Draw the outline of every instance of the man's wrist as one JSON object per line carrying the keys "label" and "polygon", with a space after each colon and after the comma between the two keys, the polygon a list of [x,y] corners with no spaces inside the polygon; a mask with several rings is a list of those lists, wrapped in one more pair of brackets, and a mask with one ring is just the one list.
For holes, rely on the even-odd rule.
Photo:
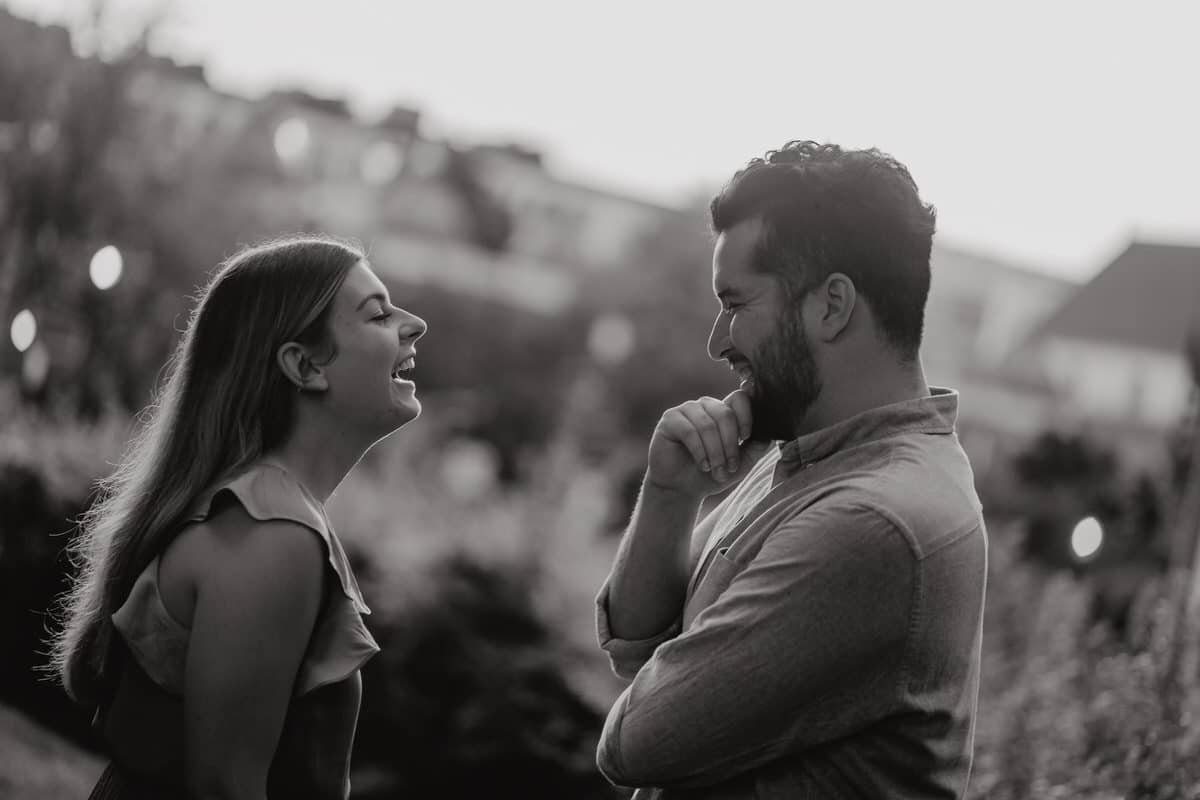
{"label": "man's wrist", "polygon": [[673,505],[684,506],[693,505],[698,507],[708,494],[702,491],[691,491],[657,482],[648,473],[643,480],[642,491],[643,500],[651,502]]}

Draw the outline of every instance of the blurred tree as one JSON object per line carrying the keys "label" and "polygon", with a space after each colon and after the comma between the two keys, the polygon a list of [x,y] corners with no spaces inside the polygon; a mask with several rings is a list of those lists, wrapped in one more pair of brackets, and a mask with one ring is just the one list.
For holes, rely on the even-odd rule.
{"label": "blurred tree", "polygon": [[[0,11],[0,244],[0,323],[6,329],[17,309],[30,307],[38,321],[38,340],[50,367],[36,385],[26,385],[28,399],[41,406],[51,404],[94,418],[109,403],[130,410],[144,406],[160,368],[175,343],[174,333],[191,291],[233,243],[263,234],[262,201],[254,199],[255,175],[278,174],[268,169],[248,170],[244,159],[231,158],[230,142],[201,136],[192,147],[179,150],[188,122],[170,112],[169,85],[154,79],[163,74],[189,75],[203,85],[203,74],[148,55],[145,48],[148,33],[104,59],[76,55],[64,28],[43,28]],[[88,277],[93,254],[110,244],[124,255],[124,271],[116,285],[101,291]],[[19,374],[22,356],[6,345],[0,348],[0,366],[5,374]],[[241,148],[263,161],[271,155],[268,149]],[[270,142],[268,133],[258,131],[258,138]],[[95,27],[107,24],[98,14]]]}
{"label": "blurred tree", "polygon": [[42,666],[47,619],[44,611],[67,586],[66,577],[70,565],[62,549],[73,520],[87,507],[86,488],[81,486],[74,497],[55,496],[43,475],[33,466],[17,463],[0,464],[0,639],[6,656],[0,659],[0,702],[20,709],[80,743],[91,745],[89,721],[55,684],[38,680],[37,666]]}
{"label": "blurred tree", "polygon": [[[142,255],[151,245],[145,226],[148,209],[138,203],[140,177],[132,162],[122,161],[117,143],[129,131],[128,82],[134,62],[132,52],[112,62],[76,58],[62,29],[45,29],[4,14],[0,24],[0,106],[1,124],[10,132],[6,147],[0,149],[0,204],[8,218],[0,231],[0,317],[6,326],[17,308],[31,308],[39,322],[39,345],[48,356],[49,370],[40,385],[28,386],[35,401],[59,403],[93,417],[105,403],[143,400],[144,375],[162,361],[161,347],[146,347],[147,339],[135,345],[137,316],[126,313],[129,306],[153,309],[153,289],[145,279]],[[125,278],[103,293],[89,281],[88,266],[93,254],[105,244],[116,244],[125,254]],[[6,346],[1,357],[8,373],[19,357]]]}
{"label": "blurred tree", "polygon": [[530,313],[497,300],[452,291],[432,285],[408,286],[393,285],[395,298],[414,298],[408,307],[429,323],[431,333],[418,344],[418,379],[425,397],[437,395],[443,416],[451,418],[447,433],[485,440],[495,447],[501,458],[499,478],[508,484],[524,478],[521,465],[529,455],[544,446],[558,428],[565,393],[585,350],[585,321],[582,310],[574,307],[554,316]]}
{"label": "blurred tree", "polygon": [[1102,525],[1104,536],[1102,551],[1087,562],[1088,568],[1144,562],[1156,569],[1161,568],[1164,499],[1150,475],[1139,474],[1129,479],[1122,476],[1115,453],[1087,436],[1050,431],[1042,434],[1014,458],[1013,469],[1026,495],[1029,512],[1025,544],[1025,554],[1050,566],[1080,568],[1084,566],[1072,552],[1070,541],[1073,528],[1085,516],[1094,516]]}
{"label": "blurred tree", "polygon": [[1014,459],[1014,466],[1021,481],[1028,486],[1051,488],[1059,486],[1102,485],[1111,481],[1117,472],[1115,454],[1081,435],[1071,435],[1050,431],[1042,434],[1023,452]]}
{"label": "blurred tree", "polygon": [[602,717],[565,682],[553,634],[538,615],[528,586],[537,579],[527,566],[480,563],[460,554],[438,564],[421,591],[409,587],[410,600],[397,618],[373,626],[383,651],[364,668],[364,694],[369,698],[360,717],[356,763],[373,775],[356,793],[369,800],[417,796],[460,798],[519,796],[530,798],[609,798],[618,796],[595,770],[594,755]]}
{"label": "blurred tree", "polygon": [[[0,11],[0,125],[5,133],[0,151],[0,206],[4,217],[0,232],[0,317],[6,329],[17,307],[32,306],[48,341],[64,330],[55,325],[56,317],[75,317],[87,282],[88,242],[107,239],[119,224],[122,190],[120,177],[109,168],[109,146],[119,132],[124,108],[123,90],[126,73],[122,66],[75,58],[65,29],[44,29]],[[17,358],[6,345],[2,350],[6,368]]]}
{"label": "blurred tree", "polygon": [[630,320],[635,334],[632,353],[620,363],[598,366],[619,402],[627,433],[639,440],[648,436],[665,408],[705,394],[722,397],[738,385],[725,365],[711,360],[707,353],[707,340],[719,305],[712,294],[711,259],[712,241],[706,230],[707,211],[697,203],[680,212],[665,215],[659,224],[645,235],[629,258],[628,266],[616,280],[610,275],[588,275],[582,295],[590,315],[618,312]]}
{"label": "blurred tree", "polygon": [[513,222],[507,209],[493,197],[478,177],[471,152],[450,146],[444,174],[444,178],[459,194],[468,211],[471,242],[492,253],[504,251],[513,230]]}

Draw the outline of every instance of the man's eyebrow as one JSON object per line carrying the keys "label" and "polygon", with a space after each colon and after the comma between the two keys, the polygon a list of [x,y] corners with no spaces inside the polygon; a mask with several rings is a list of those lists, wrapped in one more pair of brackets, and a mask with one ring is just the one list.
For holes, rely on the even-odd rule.
{"label": "man's eyebrow", "polygon": [[369,295],[360,302],[356,308],[356,310],[360,310],[370,301],[374,299],[379,300],[381,304],[386,303],[387,299],[383,293],[377,292]]}

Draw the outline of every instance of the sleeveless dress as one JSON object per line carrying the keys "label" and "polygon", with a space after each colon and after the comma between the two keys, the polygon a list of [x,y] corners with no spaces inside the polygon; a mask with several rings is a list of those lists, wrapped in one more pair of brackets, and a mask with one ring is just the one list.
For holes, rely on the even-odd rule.
{"label": "sleeveless dress", "polygon": [[[268,774],[268,798],[346,799],[350,791],[350,759],[361,698],[360,667],[380,649],[361,618],[369,613],[346,555],[320,503],[282,467],[261,461],[232,478],[221,482],[202,495],[187,523],[208,519],[223,492],[230,494],[255,520],[286,520],[306,526],[322,539],[327,558],[325,596],[297,677],[278,746]],[[109,747],[113,761],[92,792],[92,799],[184,797],[183,683],[190,630],[168,613],[159,594],[157,556],[137,579],[128,597],[111,619],[126,650],[117,689],[111,703],[99,712],[96,723]]]}

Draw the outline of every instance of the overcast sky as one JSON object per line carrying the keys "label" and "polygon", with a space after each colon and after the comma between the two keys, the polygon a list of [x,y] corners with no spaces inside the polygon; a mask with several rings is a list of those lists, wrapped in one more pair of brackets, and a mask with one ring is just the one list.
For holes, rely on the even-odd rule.
{"label": "overcast sky", "polygon": [[[281,84],[346,98],[365,115],[399,102],[422,110],[426,133],[459,141],[514,140],[542,149],[556,174],[669,203],[718,185],[749,158],[795,137],[886,149],[909,166],[925,198],[937,205],[942,239],[1082,280],[1092,275],[1133,237],[1200,244],[1200,104],[1199,3],[1004,2],[980,11],[975,3],[629,2],[393,0],[175,0],[152,45],[157,52],[206,65],[210,81],[222,89],[255,96]],[[16,13],[45,22],[77,20],[92,0],[0,0]],[[155,4],[146,0],[113,0],[107,4],[118,31],[137,26]]]}

